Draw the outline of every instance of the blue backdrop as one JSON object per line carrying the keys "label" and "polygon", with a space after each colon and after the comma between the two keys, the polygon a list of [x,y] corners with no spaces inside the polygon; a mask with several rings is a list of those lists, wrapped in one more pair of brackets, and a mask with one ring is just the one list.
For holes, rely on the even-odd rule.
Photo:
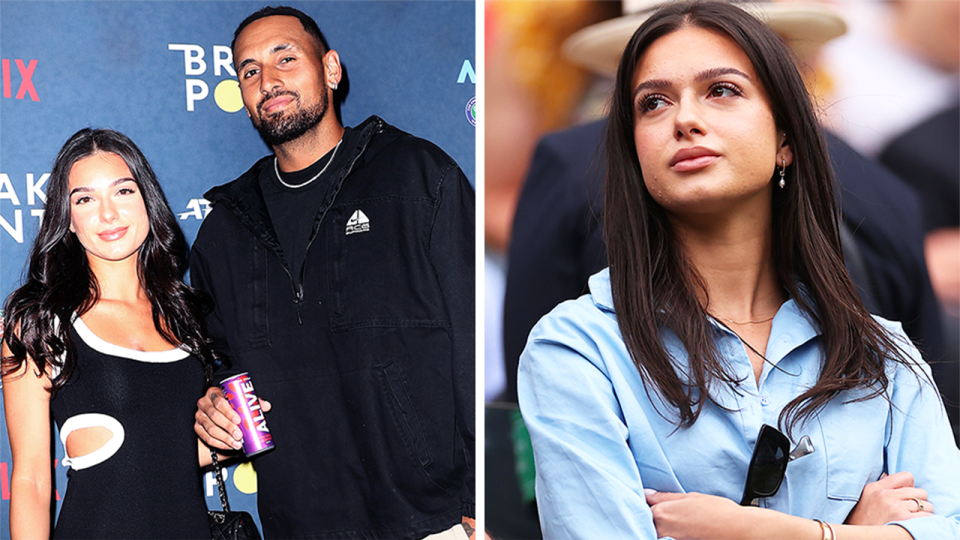
{"label": "blue backdrop", "polygon": [[[0,297],[4,298],[19,285],[29,247],[42,216],[45,184],[56,154],[68,137],[84,126],[109,127],[132,137],[151,163],[186,234],[192,242],[208,207],[201,195],[210,187],[232,180],[269,151],[242,110],[229,50],[233,30],[242,19],[266,4],[258,2],[211,1],[207,2],[46,2],[0,1],[0,274]],[[355,125],[374,113],[393,125],[436,143],[455,159],[473,183],[475,161],[474,2],[289,2],[314,17],[346,69],[350,89],[341,107],[344,125]],[[256,476],[252,466],[245,464],[229,468],[227,483],[232,506],[255,513]],[[9,538],[9,508],[10,450],[4,421],[0,421],[0,539]],[[67,488],[62,446],[56,442],[56,485],[59,499]],[[210,508],[220,508],[211,473],[204,480]]]}

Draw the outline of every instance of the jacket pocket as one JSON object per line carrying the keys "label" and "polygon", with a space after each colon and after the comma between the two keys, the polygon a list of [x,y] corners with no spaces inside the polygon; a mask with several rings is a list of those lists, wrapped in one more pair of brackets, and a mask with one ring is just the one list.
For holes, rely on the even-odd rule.
{"label": "jacket pocket", "polygon": [[396,426],[406,451],[416,462],[420,467],[425,468],[430,465],[432,461],[420,421],[409,395],[405,381],[398,365],[392,361],[378,366],[379,375],[393,422]]}
{"label": "jacket pocket", "polygon": [[326,228],[330,269],[331,326],[334,332],[374,327],[443,327],[448,323],[436,273],[430,259],[429,244],[433,211],[432,200],[414,197],[389,196],[381,198],[362,200],[332,207],[327,216],[329,223]]}

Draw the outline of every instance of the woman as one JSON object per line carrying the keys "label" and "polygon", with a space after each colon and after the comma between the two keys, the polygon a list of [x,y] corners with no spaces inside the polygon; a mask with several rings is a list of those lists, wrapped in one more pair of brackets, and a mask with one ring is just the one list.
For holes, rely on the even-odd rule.
{"label": "woman", "polygon": [[[868,316],[843,265],[832,174],[809,97],[787,50],[774,33],[736,6],[719,3],[677,3],[654,14],[635,32],[620,61],[608,128],[605,233],[611,267],[590,279],[590,295],[559,306],[533,329],[520,363],[519,402],[535,448],[538,506],[545,538],[672,538],[911,539],[956,538],[960,530],[960,457],[927,367],[897,325]],[[755,499],[743,487],[762,425],[779,426],[795,443],[808,436],[814,449],[790,463],[777,494],[757,497],[757,506],[739,506],[735,501]]]}
{"label": "woman", "polygon": [[44,219],[32,247],[27,281],[7,299],[2,360],[3,396],[13,461],[11,484],[10,527],[12,539],[50,537],[51,491],[50,415],[52,411],[63,441],[70,478],[53,536],[60,538],[210,538],[198,461],[199,444],[193,429],[195,405],[207,386],[214,357],[201,331],[202,304],[200,295],[181,281],[186,268],[187,244],[148,162],[132,141],[116,131],[84,129],[73,135],[59,152],[49,182]]}

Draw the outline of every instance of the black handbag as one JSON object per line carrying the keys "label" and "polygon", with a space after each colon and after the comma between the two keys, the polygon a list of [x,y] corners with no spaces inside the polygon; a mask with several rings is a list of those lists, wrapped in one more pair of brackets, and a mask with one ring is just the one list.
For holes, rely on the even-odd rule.
{"label": "black handbag", "polygon": [[219,491],[220,498],[223,510],[219,511],[208,510],[208,517],[212,540],[261,540],[261,536],[252,516],[247,512],[241,511],[235,512],[230,510],[220,466],[216,452],[211,450],[212,461]]}

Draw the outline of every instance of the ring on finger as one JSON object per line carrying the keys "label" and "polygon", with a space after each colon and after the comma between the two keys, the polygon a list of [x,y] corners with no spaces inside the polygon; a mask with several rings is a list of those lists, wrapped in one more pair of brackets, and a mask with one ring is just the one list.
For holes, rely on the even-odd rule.
{"label": "ring on finger", "polygon": [[924,510],[924,506],[923,501],[917,498],[912,498],[909,500],[914,500],[917,504],[917,508],[916,512],[921,512]]}

